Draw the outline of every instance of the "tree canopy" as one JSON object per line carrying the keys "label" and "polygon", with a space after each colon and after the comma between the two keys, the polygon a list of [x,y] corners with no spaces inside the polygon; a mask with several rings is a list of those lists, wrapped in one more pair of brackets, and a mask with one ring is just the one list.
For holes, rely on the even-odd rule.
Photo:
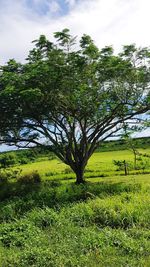
{"label": "tree canopy", "polygon": [[42,34],[38,40],[33,41],[35,45],[29,54],[24,64],[18,63],[13,59],[9,61],[6,65],[1,66],[0,77],[0,143],[14,144],[23,147],[29,147],[33,145],[37,145],[49,147],[54,153],[76,173],[77,183],[82,183],[84,180],[83,176],[88,160],[95,150],[104,140],[120,131],[124,123],[133,121],[135,124],[140,118],[140,114],[145,114],[150,108],[150,91],[149,87],[150,77],[150,52],[148,48],[138,48],[134,45],[124,46],[121,54],[116,55],[111,47],[105,47],[102,49],[98,49],[89,35],[83,35],[78,43],[77,37],[73,37],[68,29],[64,29],[63,31],[54,33],[55,42],[51,42]]}

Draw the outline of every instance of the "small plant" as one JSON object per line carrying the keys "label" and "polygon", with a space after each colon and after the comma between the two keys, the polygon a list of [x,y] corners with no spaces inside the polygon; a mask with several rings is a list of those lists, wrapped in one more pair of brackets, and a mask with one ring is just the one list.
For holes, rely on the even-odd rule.
{"label": "small plant", "polygon": [[141,158],[139,158],[138,161],[137,167],[138,169],[143,171],[144,174],[145,169],[149,168],[150,164],[149,159]]}
{"label": "small plant", "polygon": [[73,172],[70,167],[66,167],[64,171],[62,172],[65,174],[69,174]]}
{"label": "small plant", "polygon": [[18,182],[22,184],[36,184],[41,182],[41,178],[39,173],[36,171],[32,171],[34,172],[28,173],[23,175],[18,178]]}
{"label": "small plant", "polygon": [[131,163],[126,161],[127,160],[113,160],[114,165],[118,167],[117,170],[118,171],[124,170],[125,175],[128,175],[129,173],[129,168],[131,168]]}
{"label": "small plant", "polygon": [[53,176],[57,174],[57,172],[56,172],[48,171],[50,172],[46,172],[45,175],[45,176],[50,177],[48,176]]}

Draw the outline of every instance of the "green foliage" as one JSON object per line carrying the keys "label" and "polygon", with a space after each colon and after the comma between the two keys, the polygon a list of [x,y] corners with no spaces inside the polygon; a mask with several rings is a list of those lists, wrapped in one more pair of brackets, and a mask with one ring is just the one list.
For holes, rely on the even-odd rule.
{"label": "green foliage", "polygon": [[[135,169],[134,163],[133,161],[117,160],[113,160],[113,163],[116,167],[117,165],[117,171],[120,171],[125,170],[126,174],[129,174],[129,171],[131,171]],[[148,159],[146,159],[141,156],[139,157],[137,157],[136,168],[136,170],[140,170],[144,172],[145,170],[149,169],[150,165],[150,160]]]}
{"label": "green foliage", "polygon": [[[78,184],[84,182],[83,176],[85,168],[90,157],[101,142],[115,133],[120,131],[124,123],[132,119],[138,123],[139,115],[149,111],[149,82],[150,72],[149,63],[150,53],[148,48],[138,48],[134,45],[124,46],[122,53],[115,55],[112,47],[105,47],[99,50],[94,43],[90,36],[85,34],[80,38],[78,46],[76,37],[72,36],[67,28],[59,32],[54,33],[55,42],[50,42],[43,34],[34,42],[35,46],[29,53],[26,63],[22,64],[18,63],[14,60],[10,60],[7,64],[1,67],[0,78],[0,112],[1,116],[0,123],[0,130],[1,142],[18,145],[23,147],[44,146],[53,151],[55,155],[70,167],[76,175]],[[28,163],[27,157],[20,159],[21,164]]]}
{"label": "green foliage", "polygon": [[138,157],[137,160],[137,162],[136,169],[141,170],[144,172],[147,168],[148,170],[150,166],[150,160],[148,159],[146,159],[142,157]]}
{"label": "green foliage", "polygon": [[5,247],[9,247],[13,246],[18,247],[24,247],[26,242],[26,240],[30,239],[39,233],[39,229],[37,228],[28,221],[22,220],[19,221],[13,222],[12,223],[4,224],[1,225],[0,234],[0,240]]}
{"label": "green foliage", "polygon": [[37,209],[33,209],[28,215],[29,220],[33,223],[34,223],[34,225],[40,228],[45,228],[50,226],[55,225],[59,218],[57,212],[52,209],[48,208],[42,208],[44,209],[35,208]]}
{"label": "green foliage", "polygon": [[117,166],[117,171],[124,170],[126,176],[127,175],[129,174],[129,170],[132,170],[133,169],[133,165],[132,162],[131,162],[124,160],[113,160],[114,165]]}
{"label": "green foliage", "polygon": [[22,184],[37,184],[41,182],[41,178],[38,172],[37,171],[33,171],[33,172],[22,175],[23,176],[18,177],[17,181]]}
{"label": "green foliage", "polygon": [[66,167],[64,171],[65,174],[69,174],[73,172],[70,167]]}
{"label": "green foliage", "polygon": [[45,160],[45,159],[52,160],[56,158],[54,154],[49,150],[45,149],[47,148],[42,149],[38,148],[31,148],[33,149],[29,149],[17,150],[12,152],[6,152],[0,153],[0,168],[6,168],[11,167],[17,165],[22,165],[30,163],[35,162],[42,159]]}
{"label": "green foliage", "polygon": [[15,164],[16,164],[17,160],[15,154],[16,153],[3,153],[5,154],[1,154],[0,157],[0,167],[3,168],[9,167]]}
{"label": "green foliage", "polygon": [[[100,147],[98,147],[96,151],[99,152],[106,151],[104,152],[110,151],[114,151],[127,150],[127,145],[126,140],[122,139],[118,139],[117,141],[109,140],[108,140],[102,143]],[[136,149],[146,149],[150,147],[150,141],[149,137],[144,137],[142,138],[132,139],[133,143],[136,143]]]}
{"label": "green foliage", "polygon": [[3,184],[3,183],[8,181],[12,179],[17,179],[20,175],[22,170],[18,168],[19,169],[13,169],[15,170],[11,169],[0,169],[0,185]]}

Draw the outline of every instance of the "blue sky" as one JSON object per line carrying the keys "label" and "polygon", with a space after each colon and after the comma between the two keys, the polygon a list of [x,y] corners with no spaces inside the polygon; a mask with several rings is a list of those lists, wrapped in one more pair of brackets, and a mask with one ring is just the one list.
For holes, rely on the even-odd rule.
{"label": "blue sky", "polygon": [[45,16],[46,15],[50,12],[51,12],[51,16],[57,16],[57,17],[66,15],[69,11],[70,7],[69,2],[64,0],[59,0],[55,1],[53,0],[49,1],[49,0],[38,1],[30,0],[26,0],[26,4],[29,9],[33,9],[31,10],[41,16]]}
{"label": "blue sky", "polygon": [[79,37],[85,33],[91,36],[99,47],[103,47],[107,45],[113,45],[116,51],[120,51],[122,45],[127,44],[135,43],[140,46],[149,46],[150,42],[149,28],[150,22],[149,10],[150,10],[150,0],[0,0],[0,34],[1,38],[0,47],[0,65],[12,58],[14,58],[19,61],[23,61],[27,57],[27,53],[32,47],[31,42],[39,37],[40,34],[44,34],[51,40],[53,32],[59,31],[65,28],[70,28],[72,34],[79,36]]}

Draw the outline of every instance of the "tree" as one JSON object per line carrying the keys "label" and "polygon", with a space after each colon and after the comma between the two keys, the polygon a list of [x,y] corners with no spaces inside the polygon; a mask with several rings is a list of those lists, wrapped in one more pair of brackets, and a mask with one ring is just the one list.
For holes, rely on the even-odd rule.
{"label": "tree", "polygon": [[1,67],[0,80],[0,125],[1,143],[15,144],[21,147],[29,147],[34,145],[49,147],[65,164],[69,165],[76,175],[76,183],[84,183],[84,170],[89,159],[95,150],[104,140],[120,131],[124,122],[134,121],[138,120],[140,114],[143,114],[149,110],[149,62],[150,54],[148,48],[137,48],[133,45],[128,46],[124,46],[122,54],[114,55],[112,47],[106,47],[100,50],[95,45],[92,39],[87,35],[82,36],[78,45],[76,37],[72,37],[68,29],[65,29],[61,32],[56,32],[54,35],[56,42],[52,43],[42,35],[39,39],[34,41],[35,47],[30,51],[26,63],[22,64],[18,63],[14,60],[10,60],[7,64]]}
{"label": "tree", "polygon": [[[143,129],[143,125],[141,120],[140,119],[141,123],[139,127],[136,126],[138,125],[131,127],[133,126],[128,125],[128,123],[124,123],[123,127],[123,131],[122,138],[124,141],[126,145],[127,149],[131,150],[132,154],[133,152],[134,160],[134,170],[138,169],[137,168],[137,163],[138,157],[140,154],[138,150],[139,145],[140,143],[139,139],[137,139],[132,136],[135,132],[135,131],[139,131]],[[140,146],[141,148],[141,145]]]}

